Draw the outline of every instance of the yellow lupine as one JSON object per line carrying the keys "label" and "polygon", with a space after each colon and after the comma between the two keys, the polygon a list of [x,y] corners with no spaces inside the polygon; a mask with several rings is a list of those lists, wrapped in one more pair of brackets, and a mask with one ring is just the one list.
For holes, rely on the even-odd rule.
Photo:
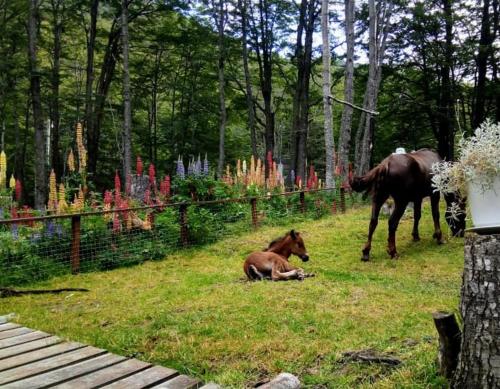
{"label": "yellow lupine", "polygon": [[6,155],[4,151],[3,150],[0,154],[0,170],[2,171],[6,171],[7,169],[7,160]]}
{"label": "yellow lupine", "polygon": [[57,209],[58,213],[63,213],[67,211],[68,207],[66,200],[65,188],[62,182],[59,186],[58,197],[58,202]]}
{"label": "yellow lupine", "polygon": [[49,194],[48,209],[51,211],[55,211],[57,208],[57,189],[56,176],[54,171],[52,168],[49,178]]}
{"label": "yellow lupine", "polygon": [[13,190],[15,189],[16,181],[13,174],[12,173],[9,183],[9,188]]}
{"label": "yellow lupine", "polygon": [[74,156],[73,151],[71,148],[70,151],[68,155],[67,162],[68,168],[70,172],[74,172],[75,170],[75,160]]}

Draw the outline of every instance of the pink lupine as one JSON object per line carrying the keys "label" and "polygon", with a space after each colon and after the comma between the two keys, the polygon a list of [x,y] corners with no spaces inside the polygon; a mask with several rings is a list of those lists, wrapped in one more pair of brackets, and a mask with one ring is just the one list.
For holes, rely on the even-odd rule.
{"label": "pink lupine", "polygon": [[15,195],[16,201],[19,203],[21,201],[22,191],[22,185],[20,180],[18,179],[16,179],[15,188]]}
{"label": "pink lupine", "polygon": [[119,206],[121,197],[121,183],[120,178],[117,171],[116,170],[115,177],[115,206]]}
{"label": "pink lupine", "polygon": [[149,166],[149,180],[151,187],[155,187],[155,169],[154,164],[151,163]]}

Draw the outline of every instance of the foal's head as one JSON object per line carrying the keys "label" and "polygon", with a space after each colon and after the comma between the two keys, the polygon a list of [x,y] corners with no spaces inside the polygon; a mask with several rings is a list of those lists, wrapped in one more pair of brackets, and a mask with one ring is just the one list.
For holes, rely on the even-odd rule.
{"label": "foal's head", "polygon": [[281,253],[286,256],[291,253],[299,257],[304,262],[309,261],[309,256],[305,247],[304,242],[300,233],[295,231],[296,230],[292,230],[281,238],[275,240],[270,243],[266,251],[272,251],[277,253]]}

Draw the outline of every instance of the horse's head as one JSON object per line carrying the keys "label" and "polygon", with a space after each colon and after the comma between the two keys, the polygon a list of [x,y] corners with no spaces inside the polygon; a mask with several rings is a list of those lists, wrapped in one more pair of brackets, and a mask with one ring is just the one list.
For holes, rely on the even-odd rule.
{"label": "horse's head", "polygon": [[363,177],[353,177],[349,180],[349,184],[353,191],[354,190],[356,192],[362,192],[369,188],[366,182]]}
{"label": "horse's head", "polygon": [[444,197],[447,205],[446,209],[445,216],[446,221],[449,226],[453,236],[463,237],[465,232],[466,222],[465,220],[466,216],[465,205],[466,207],[466,199],[456,194],[445,194]]}
{"label": "horse's head", "polygon": [[287,237],[290,239],[289,246],[291,250],[292,254],[293,254],[299,257],[303,262],[307,262],[309,260],[309,256],[305,247],[304,242],[299,232],[297,232],[293,230],[291,230]]}

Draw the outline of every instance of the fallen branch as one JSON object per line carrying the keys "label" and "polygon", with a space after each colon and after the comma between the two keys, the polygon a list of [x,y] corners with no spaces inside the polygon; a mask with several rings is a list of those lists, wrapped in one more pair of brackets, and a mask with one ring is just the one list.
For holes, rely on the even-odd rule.
{"label": "fallen branch", "polygon": [[10,288],[0,288],[0,298],[11,297],[19,296],[29,294],[40,294],[59,293],[69,291],[88,292],[88,289],[80,288],[65,288],[57,289],[35,290],[17,290]]}
{"label": "fallen branch", "polygon": [[337,98],[333,96],[329,95],[328,98],[342,104],[350,106],[350,107],[370,114],[375,116],[380,114],[379,113],[378,111],[374,111],[368,110],[364,108],[357,106],[353,104]]}
{"label": "fallen branch", "polygon": [[367,350],[355,351],[351,351],[343,353],[343,359],[340,361],[355,361],[367,363],[373,363],[386,364],[396,366],[402,363],[402,361],[398,359],[385,354],[379,354],[373,350],[369,349]]}

